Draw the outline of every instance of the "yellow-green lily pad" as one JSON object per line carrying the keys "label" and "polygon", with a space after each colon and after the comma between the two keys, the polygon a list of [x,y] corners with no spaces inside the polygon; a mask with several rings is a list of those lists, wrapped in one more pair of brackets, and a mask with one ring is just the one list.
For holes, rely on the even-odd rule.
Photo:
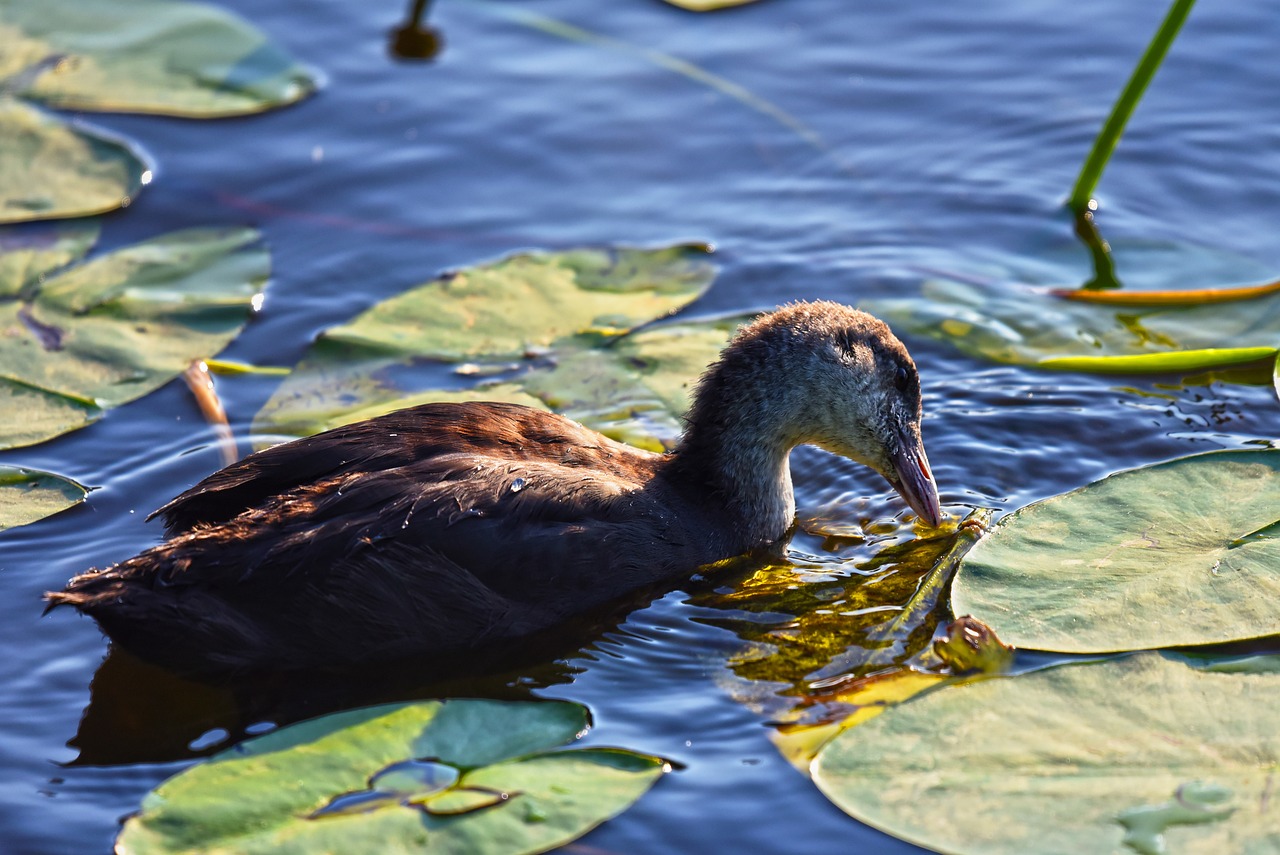
{"label": "yellow-green lily pad", "polygon": [[86,216],[110,211],[128,204],[143,185],[144,175],[150,168],[142,156],[122,141],[105,136],[82,125],[73,125],[12,98],[0,96],[0,138],[6,142],[0,148],[0,223]]}
{"label": "yellow-green lily pad", "polygon": [[87,247],[87,240],[28,246],[0,240],[0,273],[15,276],[0,289],[0,313],[0,433],[0,448],[32,444],[87,424],[99,417],[102,411],[138,398],[183,372],[192,360],[216,354],[239,332],[260,295],[269,274],[269,257],[255,230],[243,228],[185,230],[126,247],[70,267],[59,267]]}
{"label": "yellow-green lily pad", "polygon": [[588,730],[587,709],[575,703],[449,700],[384,705],[323,716],[247,741],[190,768],[160,785],[144,799],[140,812],[127,820],[115,846],[120,855],[173,855],[177,853],[307,853],[324,852],[441,853],[477,852],[534,853],[564,845],[633,804],[670,768],[662,758],[614,748],[563,749]]}
{"label": "yellow-green lily pad", "polygon": [[941,852],[980,855],[1037,855],[1041,853],[1268,853],[1280,851],[1280,824],[1275,819],[1274,788],[1280,773],[1280,656],[1258,657],[1245,669],[1228,662],[1191,662],[1150,652],[1107,661],[1061,666],[1029,674],[961,683],[921,694],[835,736],[810,767],[814,781],[828,798],[851,816],[901,838]]}
{"label": "yellow-green lily pad", "polygon": [[[429,400],[503,400],[565,412],[603,429],[643,411],[660,411],[655,429],[630,431],[628,422],[613,432],[657,448],[677,430],[675,419],[685,407],[685,387],[718,352],[732,325],[710,325],[705,328],[631,331],[690,303],[705,291],[715,274],[703,246],[683,245],[652,250],[622,249],[523,254],[453,273],[380,303],[347,324],[327,330],[255,418],[256,433],[301,435]],[[655,372],[653,351],[660,339],[668,344],[670,373]],[[453,388],[440,388],[441,363],[455,363]],[[621,392],[639,399],[620,402]]]}
{"label": "yellow-green lily pad", "polygon": [[48,472],[7,465],[0,465],[0,531],[28,524],[83,502],[89,490],[71,479]]}
{"label": "yellow-green lily pad", "polygon": [[0,0],[0,78],[18,96],[64,110],[135,112],[207,118],[250,114],[298,101],[316,89],[316,77],[249,24],[222,10],[205,4],[159,0]]}
{"label": "yellow-green lily pad", "polygon": [[1217,451],[1115,474],[1083,488],[1027,506],[1006,517],[963,558],[951,593],[954,613],[971,614],[994,628],[1005,641],[1021,648],[1090,653],[1212,643],[1268,636],[1280,632],[1280,451]]}

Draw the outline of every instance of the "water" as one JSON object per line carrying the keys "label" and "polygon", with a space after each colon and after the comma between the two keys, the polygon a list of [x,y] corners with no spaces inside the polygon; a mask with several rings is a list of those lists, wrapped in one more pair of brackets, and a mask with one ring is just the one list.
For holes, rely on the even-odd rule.
{"label": "water", "polygon": [[[448,45],[435,65],[391,61],[385,39],[402,10],[325,0],[308,3],[233,1],[229,4],[327,75],[328,87],[309,102],[271,115],[208,123],[141,117],[89,117],[142,142],[158,164],[156,180],[129,209],[106,219],[106,248],[186,226],[249,223],[264,230],[276,269],[263,311],[224,356],[264,364],[293,364],[316,332],[441,271],[525,248],[705,240],[716,243],[722,275],[691,315],[730,314],[818,296],[850,302],[916,289],[928,271],[1072,285],[1089,277],[1088,259],[1059,208],[1094,133],[1164,8],[1093,0],[914,5],[807,0],[697,17],[645,0],[601,4],[559,0],[494,5],[442,0],[434,18]],[[89,691],[107,647],[91,622],[63,612],[41,619],[39,595],[81,569],[125,558],[158,538],[143,516],[219,465],[218,449],[185,390],[173,384],[78,433],[1,459],[59,471],[98,487],[85,506],[0,538],[0,687],[0,848],[13,853],[106,852],[123,816],[159,781],[238,733],[333,706],[334,687],[238,699],[169,679],[113,656]],[[768,743],[766,718],[724,692],[727,659],[744,646],[719,610],[678,591],[663,596],[556,664],[528,665],[504,680],[384,691],[344,685],[348,697],[483,692],[573,699],[590,705],[597,727],[589,739],[662,754],[685,764],[630,811],[594,832],[584,844],[611,852],[919,851],[843,816]],[[930,342],[910,340],[926,385],[926,441],[945,505],[1011,509],[1124,468],[1213,448],[1238,447],[1277,436],[1280,410],[1269,387],[1199,386],[1042,373],[986,364]],[[1235,259],[1249,275],[1280,270],[1274,223],[1280,204],[1280,113],[1273,57],[1280,30],[1275,4],[1206,4],[1194,11],[1101,184],[1101,226],[1113,244],[1160,242]],[[803,449],[793,461],[801,512],[833,507],[891,532],[899,507],[872,475],[853,464]],[[510,10],[568,21],[618,41],[688,60],[786,112],[799,128],[619,47],[565,40],[513,19]],[[223,378],[218,387],[240,437],[271,390],[271,378]],[[843,572],[816,537],[796,543],[814,562],[800,577]],[[1157,284],[1165,273],[1119,257],[1120,276]]]}

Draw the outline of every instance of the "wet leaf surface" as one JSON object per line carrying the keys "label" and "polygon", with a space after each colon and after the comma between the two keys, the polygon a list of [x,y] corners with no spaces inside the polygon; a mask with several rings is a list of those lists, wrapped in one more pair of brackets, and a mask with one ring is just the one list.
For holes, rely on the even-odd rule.
{"label": "wet leaf surface", "polygon": [[52,473],[8,465],[0,465],[0,531],[28,524],[78,504],[84,500],[88,492],[87,488],[71,480]]}
{"label": "wet leaf surface", "polygon": [[14,276],[1,290],[0,325],[0,448],[28,445],[88,424],[106,410],[142,396],[183,372],[194,359],[210,356],[223,348],[241,329],[269,274],[269,256],[252,229],[194,229],[171,234],[119,249],[75,266],[60,268],[88,248],[83,237],[34,246],[9,245],[0,257],[0,271]]}
{"label": "wet leaf surface", "polygon": [[315,75],[302,67],[249,24],[211,5],[163,0],[0,0],[0,40],[6,47],[0,55],[0,76],[17,95],[60,109],[152,113],[197,117],[227,116],[254,113],[297,101],[316,89]]}
{"label": "wet leaf surface", "polygon": [[952,590],[952,608],[959,614],[971,614],[993,627],[1004,640],[1021,648],[1088,653],[1212,643],[1267,636],[1280,629],[1280,538],[1270,534],[1280,512],[1280,451],[1229,451],[1193,456],[1117,474],[1074,491],[1028,506],[1004,518],[963,560]]}
{"label": "wet leaf surface", "polygon": [[583,735],[588,727],[586,708],[573,703],[455,700],[393,704],[338,713],[298,724],[243,743],[175,776],[148,795],[140,813],[129,819],[116,843],[120,853],[232,852],[539,852],[571,841],[636,801],[669,768],[663,759],[618,749],[560,749]]}
{"label": "wet leaf surface", "polygon": [[925,693],[833,738],[811,767],[815,782],[832,801],[855,818],[926,847],[949,853],[1170,852],[1273,852],[1280,846],[1273,793],[1280,765],[1280,657],[1267,656],[1273,667],[1224,671],[1151,652],[1100,662],[1061,666],[1018,676],[971,681]]}
{"label": "wet leaf surface", "polygon": [[[0,137],[6,141],[0,148],[0,223],[87,216],[117,209],[139,194],[144,174],[150,168],[143,156],[126,143],[101,134],[82,124],[73,124],[0,94]],[[0,39],[5,29],[0,25]]]}
{"label": "wet leaf surface", "polygon": [[[715,274],[704,247],[684,245],[654,250],[582,250],[518,255],[448,275],[380,303],[347,324],[327,330],[255,418],[256,433],[304,435],[410,405],[439,400],[500,400],[561,411],[613,436],[654,448],[675,437],[689,384],[716,355],[734,324],[679,325],[627,333],[686,305],[704,292]],[[447,374],[441,363],[455,363]]]}

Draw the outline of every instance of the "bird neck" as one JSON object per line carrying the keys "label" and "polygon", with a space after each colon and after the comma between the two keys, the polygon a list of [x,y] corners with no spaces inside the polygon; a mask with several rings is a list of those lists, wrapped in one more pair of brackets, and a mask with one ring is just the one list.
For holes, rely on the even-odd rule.
{"label": "bird neck", "polygon": [[713,370],[703,379],[687,418],[687,425],[671,464],[673,472],[714,501],[727,515],[740,551],[779,542],[794,522],[795,507],[789,463],[790,452],[801,441],[791,433],[790,390],[783,384],[752,388],[731,372]]}

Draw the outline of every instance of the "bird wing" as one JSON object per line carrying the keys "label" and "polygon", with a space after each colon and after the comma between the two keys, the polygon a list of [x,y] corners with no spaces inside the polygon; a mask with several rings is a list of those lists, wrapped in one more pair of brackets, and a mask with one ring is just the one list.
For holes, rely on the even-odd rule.
{"label": "bird wing", "polygon": [[169,535],[191,530],[194,526],[226,522],[275,496],[346,475],[390,470],[439,456],[460,453],[474,453],[521,459],[560,459],[570,466],[579,457],[578,465],[609,468],[620,461],[625,465],[644,454],[616,443],[569,420],[523,406],[500,403],[434,404],[409,408],[266,449],[210,475],[150,515],[163,517]]}

